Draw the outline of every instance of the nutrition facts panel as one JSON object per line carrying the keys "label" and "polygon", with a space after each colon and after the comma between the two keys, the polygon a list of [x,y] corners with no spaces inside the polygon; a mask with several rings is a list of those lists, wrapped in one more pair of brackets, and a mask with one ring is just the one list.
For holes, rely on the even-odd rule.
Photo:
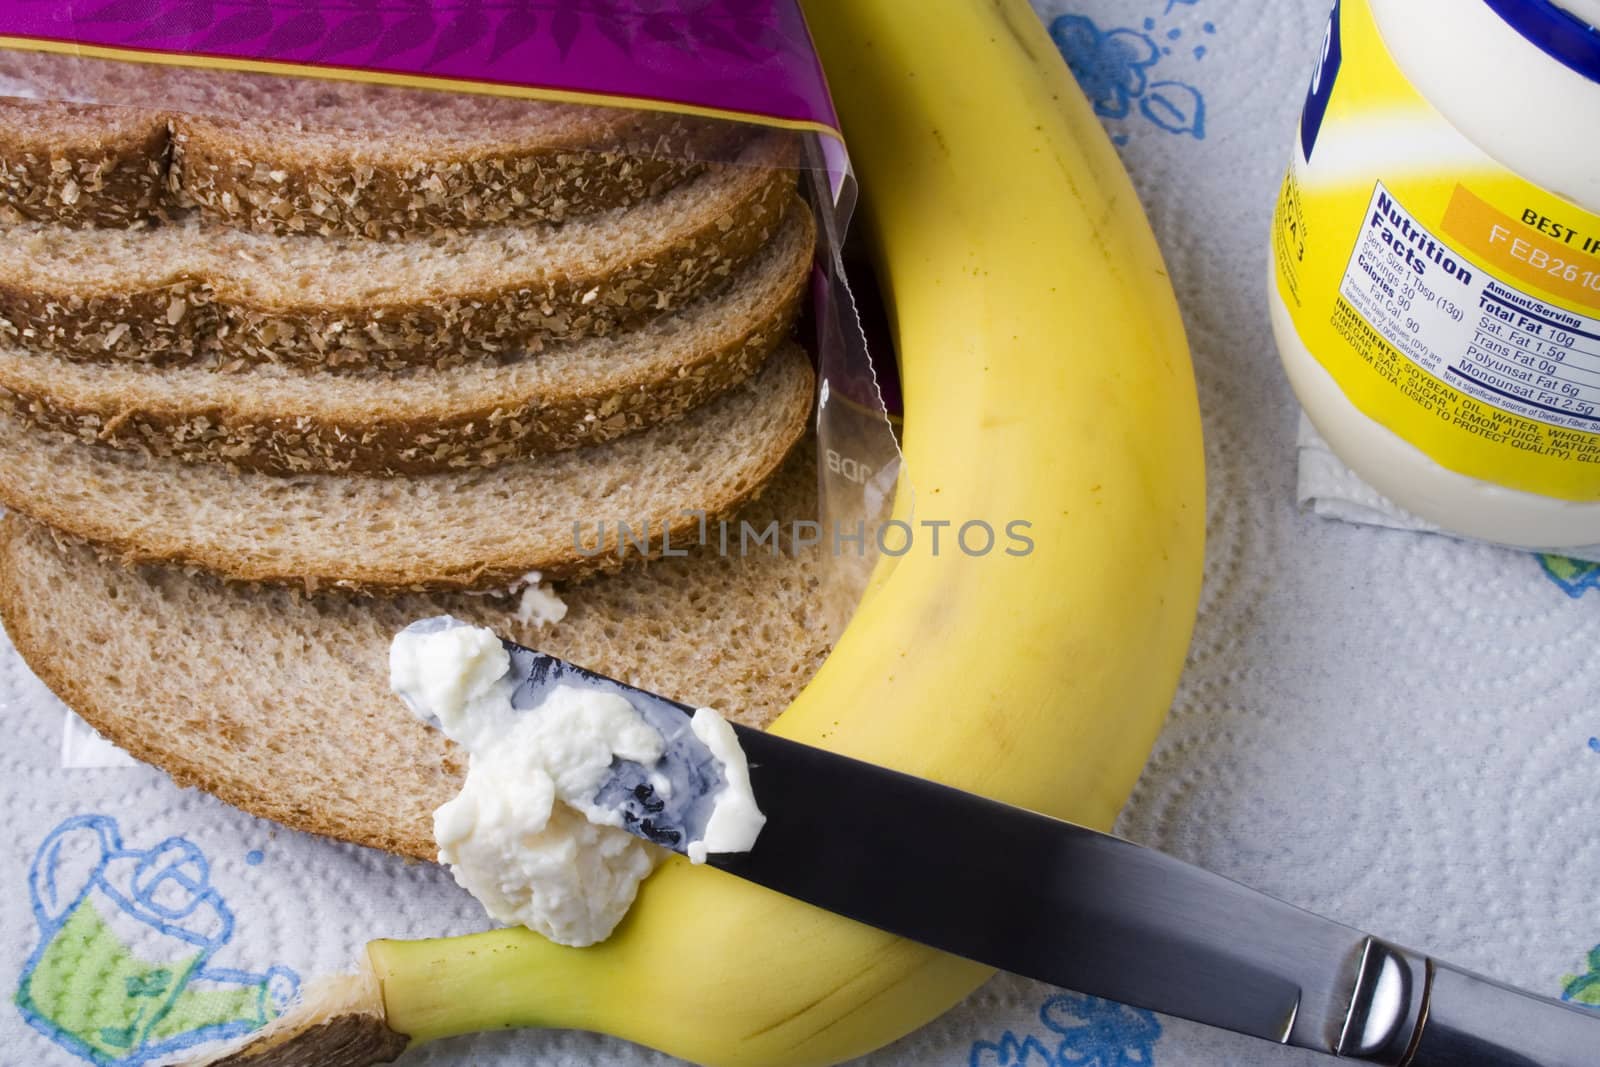
{"label": "nutrition facts panel", "polygon": [[1347,304],[1412,363],[1436,378],[1487,405],[1553,426],[1600,433],[1600,320],[1567,311],[1485,275],[1404,210],[1380,182],[1375,188],[1367,217],[1339,289]]}

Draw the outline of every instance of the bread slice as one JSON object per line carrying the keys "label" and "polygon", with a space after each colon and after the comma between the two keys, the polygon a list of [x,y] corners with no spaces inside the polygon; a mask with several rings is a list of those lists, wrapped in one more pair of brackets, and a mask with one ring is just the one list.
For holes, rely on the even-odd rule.
{"label": "bread slice", "polygon": [[35,429],[8,415],[0,419],[0,503],[133,560],[190,564],[232,579],[379,590],[501,589],[534,569],[559,578],[618,567],[628,559],[663,552],[663,532],[680,547],[701,522],[693,511],[724,515],[761,489],[808,426],[814,381],[807,356],[793,345],[780,349],[757,376],[685,417],[601,446],[560,452],[488,468],[404,478],[312,474],[278,477],[89,446],[65,435]]}
{"label": "bread slice", "polygon": [[[514,601],[460,594],[371,599],[334,594],[309,597],[288,589],[244,589],[164,567],[129,568],[102,559],[86,547],[59,544],[47,529],[12,515],[0,523],[0,621],[35,674],[100,732],[137,757],[254,814],[301,829],[428,860],[435,858],[430,812],[460,790],[465,756],[439,733],[420,724],[387,689],[387,645],[394,632],[416,619],[449,612],[613,677],[698,705],[709,704],[747,725],[763,726],[785,708],[829,651],[815,607],[825,559],[817,553],[717,555],[715,546],[558,589],[570,613],[544,634],[517,620]],[[811,448],[802,447],[765,494],[741,513],[754,523],[814,518],[815,475]]]}
{"label": "bread slice", "polygon": [[86,360],[185,361],[219,351],[224,359],[340,368],[458,363],[472,355],[538,348],[547,339],[603,335],[683,304],[722,283],[768,241],[795,202],[797,141],[776,133],[753,143],[738,159],[636,207],[554,225],[497,227],[454,235],[383,242],[355,238],[289,237],[252,233],[205,223],[194,216],[141,230],[77,230],[49,224],[20,224],[0,235],[0,341]]}
{"label": "bread slice", "polygon": [[202,367],[80,363],[15,348],[0,348],[0,405],[37,424],[95,442],[190,460],[219,460],[266,473],[339,472],[414,474],[496,464],[524,456],[602,443],[681,415],[749,377],[786,336],[799,308],[812,263],[816,227],[808,209],[798,204],[773,242],[736,276],[725,293],[703,298],[678,313],[662,315],[636,330],[550,348],[522,358],[358,376],[260,366],[231,374]]}
{"label": "bread slice", "polygon": [[121,227],[190,205],[216,220],[269,232],[395,238],[496,225],[553,222],[640,203],[703,171],[705,159],[729,158],[750,132],[739,124],[637,109],[544,102],[313,79],[179,68],[0,50],[0,96],[22,92],[39,99],[0,102],[0,219]]}

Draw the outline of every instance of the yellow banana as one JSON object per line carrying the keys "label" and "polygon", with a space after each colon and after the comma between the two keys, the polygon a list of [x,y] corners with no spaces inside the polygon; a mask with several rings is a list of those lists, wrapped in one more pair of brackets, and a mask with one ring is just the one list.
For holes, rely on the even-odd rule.
{"label": "yellow banana", "polygon": [[[824,668],[772,728],[776,733],[1103,829],[1112,822],[1141,768],[1171,700],[1191,632],[1201,576],[1204,502],[1200,425],[1184,334],[1160,255],[1119,160],[1026,0],[808,0],[805,5],[865,193],[862,216],[891,308],[907,406],[899,517],[911,523],[1028,520],[1031,555],[932,553],[924,536],[907,556],[884,563]],[[853,923],[675,858],[644,883],[632,913],[607,943],[581,950],[558,947],[523,929],[419,942],[375,941],[367,950],[388,1027],[417,1044],[469,1031],[525,1025],[603,1031],[712,1066],[832,1064],[884,1045],[936,1017],[984,982],[989,970]]]}

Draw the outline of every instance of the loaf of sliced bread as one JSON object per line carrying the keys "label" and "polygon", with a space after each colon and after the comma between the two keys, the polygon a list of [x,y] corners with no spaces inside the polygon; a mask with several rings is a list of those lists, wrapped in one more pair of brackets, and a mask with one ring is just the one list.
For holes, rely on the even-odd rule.
{"label": "loaf of sliced bread", "polygon": [[[387,645],[394,632],[416,619],[448,612],[587,667],[689,703],[713,705],[740,722],[761,727],[787,706],[829,650],[813,607],[824,561],[817,553],[721,555],[713,547],[558,588],[570,611],[544,633],[517,619],[515,600],[457,594],[373,599],[334,594],[309,597],[289,589],[243,588],[164,567],[127,568],[84,547],[60,544],[48,530],[13,515],[0,522],[0,621],[37,676],[101,733],[137,757],[254,814],[298,828],[429,860],[435,856],[430,812],[460,790],[465,754],[412,716],[387,687]],[[801,448],[766,493],[741,513],[753,523],[814,517],[815,479],[811,448]]]}
{"label": "loaf of sliced bread", "polygon": [[602,335],[675,308],[722,284],[770,239],[795,205],[797,141],[776,133],[751,144],[739,157],[640,205],[555,225],[494,227],[458,234],[393,241],[260,234],[207,223],[195,216],[136,230],[78,229],[29,222],[0,232],[0,342],[92,361],[186,362],[201,358],[341,368],[447,365],[477,355],[537,348],[547,340]]}
{"label": "loaf of sliced bread", "polygon": [[74,437],[34,427],[9,415],[0,416],[0,503],[133,561],[174,562],[239,580],[374,590],[502,589],[530,570],[563,577],[616,568],[631,559],[664,551],[663,532],[680,546],[702,521],[691,511],[724,515],[761,489],[806,429],[812,405],[813,379],[807,355],[791,344],[780,349],[756,376],[684,417],[603,445],[533,457],[496,466],[400,478],[323,474],[276,476],[86,445]]}
{"label": "loaf of sliced bread", "polygon": [[34,100],[0,101],[0,217],[76,225],[123,226],[194,205],[210,218],[269,232],[393,238],[495,225],[552,222],[638,203],[700,173],[706,159],[728,158],[749,132],[739,124],[637,109],[552,103],[274,75],[200,70],[0,50],[0,98],[22,94]]}
{"label": "loaf of sliced bread", "polygon": [[792,211],[776,238],[721,291],[634,330],[558,345],[508,360],[482,360],[443,369],[427,367],[378,374],[338,375],[262,364],[232,373],[201,367],[86,363],[0,346],[0,404],[23,418],[91,442],[193,460],[218,460],[265,473],[338,472],[413,474],[496,464],[528,455],[598,444],[681,415],[749,377],[787,335],[799,308],[811,266],[816,229],[811,214],[802,208]]}

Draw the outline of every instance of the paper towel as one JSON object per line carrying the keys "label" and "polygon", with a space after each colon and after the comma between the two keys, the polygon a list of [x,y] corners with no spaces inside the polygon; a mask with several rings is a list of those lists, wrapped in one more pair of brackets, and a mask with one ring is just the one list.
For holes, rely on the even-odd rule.
{"label": "paper towel", "polygon": [[[1297,496],[1301,504],[1320,516],[1349,522],[1460,538],[1409,512],[1375,490],[1339,459],[1303,413],[1297,432],[1298,466]],[[1561,555],[1567,561],[1600,562],[1600,545],[1563,548]]]}
{"label": "paper towel", "polygon": [[[1210,492],[1206,583],[1194,646],[1170,721],[1118,829],[1128,836],[1328,915],[1545,993],[1600,1000],[1600,917],[1594,904],[1600,849],[1591,828],[1600,778],[1600,656],[1600,568],[1414,533],[1325,522],[1297,506],[1297,407],[1277,364],[1262,302],[1268,220],[1326,11],[1326,0],[1283,0],[1268,7],[1238,0],[1050,0],[1037,8],[1086,85],[1128,163],[1166,253],[1193,346],[1206,428]],[[299,834],[238,813],[145,767],[62,769],[63,710],[0,641],[0,716],[12,740],[0,750],[6,817],[0,843],[0,1061],[65,1066],[95,1061],[73,1040],[97,1042],[99,1063],[152,1064],[160,1041],[186,1043],[206,1026],[242,1028],[307,977],[346,966],[369,937],[460,933],[484,926],[482,914],[442,870]],[[864,1061],[873,1066],[1276,1067],[1321,1060],[1003,975],[934,1024]],[[85,887],[102,923],[96,939],[131,967],[123,997],[76,1015],[63,1007],[27,1015],[17,1001],[29,975],[42,1000],[60,992],[61,905]],[[414,1064],[664,1064],[672,1061],[607,1037],[527,1031],[450,1041],[406,1057]],[[149,870],[174,872],[153,889],[191,901],[205,959],[179,990],[170,983],[194,957],[103,892],[144,856]],[[138,1035],[130,1026],[141,1004],[174,993],[185,1005],[160,1035]],[[48,893],[29,870],[57,879]]]}

